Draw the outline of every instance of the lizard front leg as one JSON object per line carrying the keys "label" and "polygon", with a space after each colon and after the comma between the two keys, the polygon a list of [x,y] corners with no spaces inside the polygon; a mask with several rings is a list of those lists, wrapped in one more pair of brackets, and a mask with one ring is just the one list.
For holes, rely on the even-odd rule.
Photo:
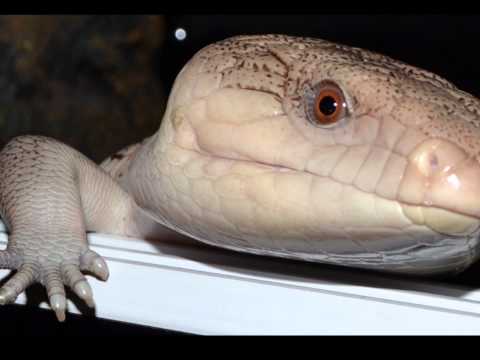
{"label": "lizard front leg", "polygon": [[92,273],[102,280],[107,280],[109,274],[106,262],[97,254],[89,249],[86,234],[87,230],[123,234],[128,233],[127,226],[133,202],[128,194],[116,184],[110,176],[91,161],[73,149],[55,140],[39,136],[21,136],[10,141],[0,153],[0,213],[5,222],[9,232],[9,239],[7,249],[0,252],[0,268],[16,270],[15,274],[0,290],[0,304],[10,303],[33,282],[41,282],[46,288],[50,304],[60,322],[65,319],[66,301],[64,284],[68,286],[90,306],[94,306],[92,290],[82,272],[87,271]]}

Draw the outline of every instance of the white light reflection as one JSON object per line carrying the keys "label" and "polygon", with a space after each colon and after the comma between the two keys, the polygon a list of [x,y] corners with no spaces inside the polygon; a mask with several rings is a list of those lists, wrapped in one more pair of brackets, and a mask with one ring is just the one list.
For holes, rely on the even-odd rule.
{"label": "white light reflection", "polygon": [[452,174],[447,177],[447,181],[453,188],[457,190],[459,189],[461,185],[460,181],[456,175],[454,174]]}
{"label": "white light reflection", "polygon": [[177,28],[175,31],[175,37],[178,41],[182,41],[186,39],[187,35],[187,33],[185,29],[181,28]]}

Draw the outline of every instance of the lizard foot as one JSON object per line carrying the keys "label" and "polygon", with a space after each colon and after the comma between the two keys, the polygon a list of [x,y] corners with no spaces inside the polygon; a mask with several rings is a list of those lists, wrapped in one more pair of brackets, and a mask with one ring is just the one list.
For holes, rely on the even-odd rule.
{"label": "lizard foot", "polygon": [[31,255],[26,257],[5,251],[0,251],[0,267],[18,270],[0,289],[0,305],[11,303],[15,301],[18,295],[34,282],[41,282],[46,288],[51,308],[55,312],[56,316],[59,321],[65,321],[66,302],[65,285],[69,286],[77,296],[84,300],[89,307],[93,308],[95,305],[91,288],[82,271],[91,273],[100,279],[106,281],[109,275],[107,264],[100,255],[91,250],[87,249],[78,257],[76,261],[70,257],[66,260],[62,259],[52,260],[35,260]]}
{"label": "lizard foot", "polygon": [[[125,219],[130,215],[131,197],[106,173],[89,160],[75,150],[53,139],[39,136],[21,136],[11,140],[0,152],[0,214],[9,231],[7,250],[0,251],[0,267],[17,271],[0,289],[0,305],[14,302],[18,295],[33,283],[40,282],[46,289],[51,307],[60,321],[64,321],[67,304],[65,286],[69,288],[90,307],[94,307],[92,290],[83,273],[87,272],[96,276],[102,280],[107,280],[109,273],[106,262],[88,246],[87,231],[93,231],[114,233],[123,229]],[[111,208],[115,209],[115,216],[108,216],[107,211]]]}

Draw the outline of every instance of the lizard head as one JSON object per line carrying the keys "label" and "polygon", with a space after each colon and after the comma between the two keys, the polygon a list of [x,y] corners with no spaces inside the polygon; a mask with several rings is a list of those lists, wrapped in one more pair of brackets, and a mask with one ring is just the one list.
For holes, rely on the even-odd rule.
{"label": "lizard head", "polygon": [[[175,174],[161,189],[176,203],[161,212],[176,214],[168,222],[194,236],[237,247],[263,249],[267,253],[273,249],[285,256],[296,254],[304,258],[314,257],[318,254],[381,253],[384,259],[386,253],[416,246],[429,246],[445,240],[475,238],[480,222],[480,129],[478,100],[436,75],[375,53],[315,39],[268,35],[235,37],[209,46],[199,52],[182,70],[175,83],[163,123],[155,141],[158,170]],[[164,199],[157,202],[159,208],[164,206]]]}

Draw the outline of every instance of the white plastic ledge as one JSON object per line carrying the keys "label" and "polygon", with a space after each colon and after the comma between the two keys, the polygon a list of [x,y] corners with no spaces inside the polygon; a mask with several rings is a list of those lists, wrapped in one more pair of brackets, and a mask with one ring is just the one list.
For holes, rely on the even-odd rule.
{"label": "white plastic ledge", "polygon": [[[91,248],[105,257],[110,269],[110,279],[105,283],[89,277],[96,301],[96,316],[103,318],[185,332],[203,334],[480,334],[480,291],[425,281],[417,281],[317,265],[252,256],[202,247],[190,247],[151,243],[143,240],[117,237],[101,234],[89,235]],[[0,232],[0,249],[6,248],[7,235]],[[79,313],[77,306],[69,299],[69,311]],[[26,304],[27,297],[23,293],[17,300],[17,304]],[[44,294],[41,308],[48,308]],[[8,271],[0,270],[0,277],[7,275]]]}

